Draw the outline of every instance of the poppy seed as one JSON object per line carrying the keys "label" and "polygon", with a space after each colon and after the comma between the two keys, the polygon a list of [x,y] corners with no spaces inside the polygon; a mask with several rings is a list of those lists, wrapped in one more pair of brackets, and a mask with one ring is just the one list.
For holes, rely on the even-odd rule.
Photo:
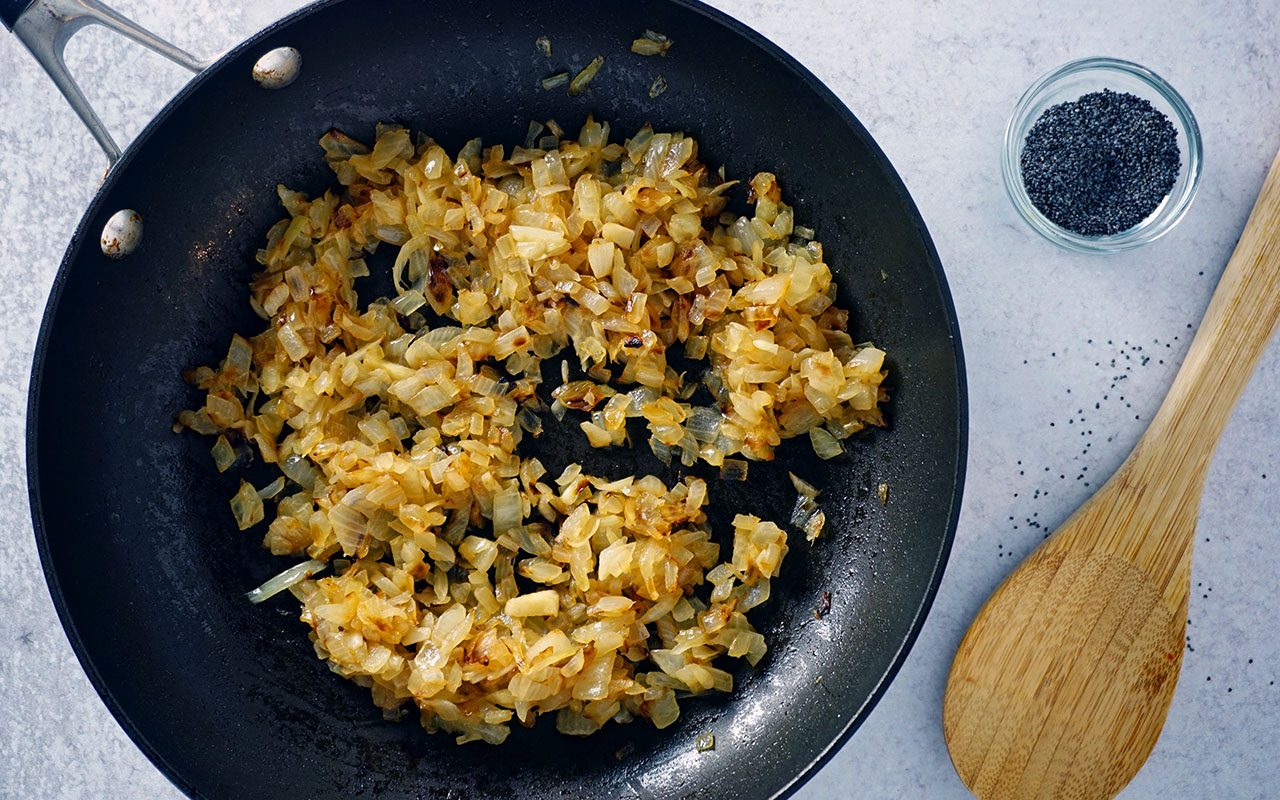
{"label": "poppy seed", "polygon": [[1020,160],[1024,184],[1031,202],[1053,223],[1086,237],[1116,235],[1137,225],[1153,213],[1174,187],[1180,171],[1180,153],[1175,126],[1145,98],[1106,89],[1046,109],[1027,134]]}

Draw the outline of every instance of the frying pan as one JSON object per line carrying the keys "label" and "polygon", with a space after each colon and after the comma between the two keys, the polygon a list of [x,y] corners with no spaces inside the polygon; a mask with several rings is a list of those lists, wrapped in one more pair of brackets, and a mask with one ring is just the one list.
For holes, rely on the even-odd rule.
{"label": "frying pan", "polygon": [[[309,7],[269,27],[200,72],[121,155],[82,219],[54,282],[35,353],[28,412],[28,470],[34,529],[50,591],[71,643],[96,690],[131,738],[176,785],[193,797],[749,798],[786,795],[817,769],[866,716],[906,655],[933,597],[952,541],[965,466],[967,408],[958,330],[943,272],[922,220],[891,165],[853,115],[808,71],[757,33],[693,0],[642,0],[604,7],[588,0],[468,3],[332,0]],[[581,740],[560,736],[546,720],[495,748],[426,734],[413,722],[385,722],[364,690],[332,674],[316,659],[290,597],[251,607],[242,594],[291,563],[259,548],[261,530],[237,533],[226,505],[240,476],[217,474],[202,438],[169,430],[176,411],[200,404],[179,373],[221,358],[231,333],[255,334],[262,326],[245,301],[254,252],[277,217],[276,183],[316,193],[332,183],[315,141],[333,126],[370,141],[376,121],[404,123],[455,149],[472,136],[512,144],[523,140],[528,121],[554,118],[572,133],[588,114],[610,121],[617,137],[647,124],[695,135],[704,161],[743,178],[765,168],[778,174],[798,219],[818,230],[858,340],[873,340],[890,353],[890,427],[855,438],[842,458],[818,462],[806,443],[783,446],[772,463],[753,463],[747,483],[712,481],[713,530],[723,534],[729,514],[740,510],[785,522],[795,497],[785,473],[793,471],[820,487],[829,531],[812,546],[797,535],[769,603],[752,613],[771,650],[758,667],[737,669],[733,694],[687,700],[678,723],[660,732],[641,720]],[[67,23],[104,22],[196,69],[203,65],[85,0],[2,0],[0,16],[55,71]],[[551,428],[529,448],[554,470],[574,459],[603,474],[679,475],[638,450],[592,451],[578,431]],[[250,77],[254,63],[267,51],[286,45],[302,52],[301,76],[285,89],[265,90]],[[136,209],[145,225],[137,251],[117,261],[103,255],[98,234],[119,209]],[[604,68],[581,97],[539,88],[541,76],[585,65],[596,53],[608,56]],[[676,41],[667,58],[645,58],[629,53],[628,43],[648,27]],[[91,113],[65,76],[58,82],[83,114]],[[655,99],[645,90],[660,73],[671,88]],[[715,750],[697,752],[695,738],[714,733]],[[550,61],[533,44],[542,34],[554,43]],[[111,154],[109,134],[92,118],[94,133]],[[890,487],[887,506],[876,497],[881,482]]]}

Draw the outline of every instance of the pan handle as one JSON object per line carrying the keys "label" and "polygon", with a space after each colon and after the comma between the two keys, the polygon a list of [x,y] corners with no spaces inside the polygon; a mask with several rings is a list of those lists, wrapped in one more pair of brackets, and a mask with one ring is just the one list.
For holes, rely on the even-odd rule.
{"label": "pan handle", "polygon": [[208,64],[164,40],[96,0],[0,0],[0,21],[14,33],[47,73],[106,154],[108,160],[112,165],[120,158],[121,150],[67,69],[63,57],[65,45],[78,30],[90,24],[99,24],[136,42],[197,74]]}

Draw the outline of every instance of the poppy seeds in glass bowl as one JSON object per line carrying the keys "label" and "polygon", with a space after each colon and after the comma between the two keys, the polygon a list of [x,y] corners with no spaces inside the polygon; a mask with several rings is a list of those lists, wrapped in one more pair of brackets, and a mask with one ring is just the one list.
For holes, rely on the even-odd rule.
{"label": "poppy seeds in glass bowl", "polygon": [[1177,131],[1172,122],[1147,100],[1132,94],[1105,89],[1047,108],[1027,133],[1020,157],[1022,177],[1029,199],[1043,215],[1060,227],[1085,236],[1111,236],[1133,228],[1154,213],[1176,184],[1181,160]]}

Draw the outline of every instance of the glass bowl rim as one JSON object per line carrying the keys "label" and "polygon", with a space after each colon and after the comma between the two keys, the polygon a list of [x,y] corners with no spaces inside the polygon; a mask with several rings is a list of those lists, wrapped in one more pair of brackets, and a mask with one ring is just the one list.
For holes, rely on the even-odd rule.
{"label": "glass bowl rim", "polygon": [[[1002,171],[1006,190],[1015,208],[1032,229],[1047,239],[1067,249],[1087,253],[1106,253],[1127,251],[1155,240],[1167,233],[1184,217],[1197,192],[1200,180],[1203,154],[1199,126],[1186,101],[1169,83],[1153,71],[1134,62],[1110,57],[1088,57],[1067,62],[1043,75],[1032,83],[1017,102],[1005,128],[1002,158]],[[1041,96],[1068,77],[1095,70],[1101,72],[1118,72],[1136,79],[1162,98],[1174,110],[1175,124],[1182,130],[1186,151],[1186,175],[1179,189],[1166,200],[1167,205],[1156,217],[1120,233],[1108,236],[1085,236],[1068,230],[1051,221],[1033,205],[1023,183],[1018,150],[1028,127],[1029,110]]]}

